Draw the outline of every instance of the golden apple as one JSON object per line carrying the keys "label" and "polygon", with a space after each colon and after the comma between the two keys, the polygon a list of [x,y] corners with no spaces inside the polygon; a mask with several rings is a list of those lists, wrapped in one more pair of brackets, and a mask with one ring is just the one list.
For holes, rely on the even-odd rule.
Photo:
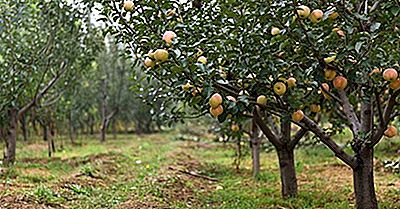
{"label": "golden apple", "polygon": [[267,103],[267,99],[265,95],[261,95],[257,97],[256,103],[260,105],[265,106]]}
{"label": "golden apple", "polygon": [[311,112],[316,113],[320,112],[321,109],[320,105],[316,104],[311,104],[310,107]]}
{"label": "golden apple", "polygon": [[396,90],[400,88],[400,79],[398,79],[390,83],[389,87],[394,90]]}
{"label": "golden apple", "polygon": [[336,71],[332,69],[326,69],[324,73],[324,76],[326,80],[331,81],[336,77]]}
{"label": "golden apple", "polygon": [[223,100],[221,95],[218,93],[214,93],[216,94],[213,94],[209,100],[209,103],[212,108],[217,108],[221,103],[222,105]]}
{"label": "golden apple", "polygon": [[155,62],[151,59],[147,57],[144,62],[144,64],[147,68],[151,68],[155,66]]}
{"label": "golden apple", "polygon": [[395,69],[391,68],[386,69],[383,73],[383,78],[388,81],[395,81],[398,77],[398,73]]}
{"label": "golden apple", "polygon": [[279,28],[275,27],[272,27],[271,31],[271,35],[275,36],[276,35],[280,34],[280,32],[281,32]]}
{"label": "golden apple", "polygon": [[134,7],[134,5],[133,1],[125,1],[123,5],[124,9],[127,11],[132,11]]}
{"label": "golden apple", "polygon": [[286,90],[286,85],[282,82],[277,82],[275,83],[273,88],[275,93],[279,95],[281,95],[285,94]]}
{"label": "golden apple", "polygon": [[210,107],[210,114],[215,117],[217,117],[222,114],[224,110],[222,105],[218,105],[216,108]]}
{"label": "golden apple", "polygon": [[169,54],[167,50],[163,49],[157,49],[154,54],[154,58],[158,61],[162,61],[161,62],[168,60],[168,58]]}
{"label": "golden apple", "polygon": [[303,6],[299,6],[297,9],[297,13],[299,17],[303,19],[307,18],[310,14],[310,8],[306,6],[302,5]]}
{"label": "golden apple", "polygon": [[292,120],[296,122],[300,122],[304,117],[304,114],[302,110],[298,110],[292,114]]}
{"label": "golden apple", "polygon": [[336,89],[340,90],[344,90],[346,87],[348,83],[347,79],[345,77],[341,76],[337,76],[333,81],[333,85]]}
{"label": "golden apple", "polygon": [[296,85],[296,79],[292,77],[288,78],[287,81],[288,87],[295,87]]}
{"label": "golden apple", "polygon": [[316,9],[317,10],[313,10],[311,14],[309,16],[309,20],[310,18],[311,22],[316,23],[320,22],[322,20],[323,16],[323,12],[322,10]]}
{"label": "golden apple", "polygon": [[232,124],[231,127],[231,131],[233,132],[237,132],[241,129],[240,128],[237,124]]}
{"label": "golden apple", "polygon": [[207,64],[207,58],[203,56],[200,56],[197,60],[197,62],[204,64],[204,65]]}
{"label": "golden apple", "polygon": [[391,138],[397,135],[398,131],[397,133],[397,128],[393,126],[388,126],[384,133],[385,136],[389,138]]}
{"label": "golden apple", "polygon": [[163,36],[162,39],[163,40],[168,44],[171,44],[173,40],[176,36],[176,34],[172,31],[166,31]]}

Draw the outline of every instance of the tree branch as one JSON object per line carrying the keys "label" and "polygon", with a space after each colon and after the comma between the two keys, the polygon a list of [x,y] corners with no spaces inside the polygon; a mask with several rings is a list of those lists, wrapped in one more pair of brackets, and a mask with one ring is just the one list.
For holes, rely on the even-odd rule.
{"label": "tree branch", "polygon": [[279,139],[271,130],[266,124],[263,120],[260,114],[260,110],[258,106],[255,106],[256,110],[254,114],[254,119],[260,129],[271,143],[276,147],[281,147],[283,146],[280,140]]}
{"label": "tree branch", "polygon": [[298,131],[297,131],[293,138],[289,143],[289,147],[291,148],[295,148],[295,147],[308,131],[307,129],[303,128],[302,128]]}
{"label": "tree branch", "polygon": [[361,130],[361,125],[359,120],[355,112],[353,107],[350,103],[346,94],[344,90],[339,90],[339,96],[343,103],[343,109],[346,116],[351,125],[351,129],[356,140],[359,140],[358,137],[357,137]]}

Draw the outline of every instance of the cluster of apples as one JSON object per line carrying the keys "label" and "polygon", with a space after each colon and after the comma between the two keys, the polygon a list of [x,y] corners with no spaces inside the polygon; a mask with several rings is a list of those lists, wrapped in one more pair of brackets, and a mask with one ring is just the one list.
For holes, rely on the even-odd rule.
{"label": "cluster of apples", "polygon": [[[279,81],[274,84],[273,89],[276,94],[280,96],[285,94],[287,90],[287,87],[288,87],[291,88],[296,86],[296,84],[297,80],[295,78],[291,77],[286,80],[286,84],[284,79]],[[287,86],[286,85],[287,84]]]}
{"label": "cluster of apples", "polygon": [[224,109],[222,105],[223,100],[222,96],[218,93],[214,93],[209,100],[210,110],[211,115],[215,117],[217,117],[223,113]]}
{"label": "cluster of apples", "polygon": [[[152,49],[148,54],[148,55],[144,61],[144,65],[148,68],[152,68],[157,64],[155,63],[159,63],[167,61],[169,57],[169,52],[165,49],[156,49],[153,53]],[[162,38],[166,43],[168,45],[172,44],[173,39],[176,38],[176,34],[174,32],[170,31],[166,31],[163,36]]]}

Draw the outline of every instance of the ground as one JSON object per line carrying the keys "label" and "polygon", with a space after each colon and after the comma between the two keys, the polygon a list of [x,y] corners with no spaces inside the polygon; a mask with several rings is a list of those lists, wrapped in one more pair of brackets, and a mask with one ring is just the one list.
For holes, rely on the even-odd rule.
{"label": "ground", "polygon": [[[0,208],[118,208],[122,209],[131,208],[245,208],[354,208],[354,201],[351,170],[334,157],[331,152],[322,146],[317,146],[296,150],[296,167],[299,185],[299,198],[284,200],[280,197],[280,187],[276,153],[262,153],[262,171],[257,181],[252,178],[250,157],[247,150],[238,171],[233,164],[235,153],[233,145],[202,141],[198,142],[177,140],[175,133],[164,133],[144,136],[119,135],[115,140],[111,135],[107,142],[102,144],[92,137],[82,136],[78,144],[72,145],[66,140],[56,139],[59,150],[52,158],[47,158],[46,143],[38,140],[25,143],[19,142],[17,164],[11,168],[0,168]],[[380,208],[400,208],[400,175],[384,170],[381,161],[387,157],[399,157],[390,144],[386,143],[378,147],[375,171],[376,187]]]}

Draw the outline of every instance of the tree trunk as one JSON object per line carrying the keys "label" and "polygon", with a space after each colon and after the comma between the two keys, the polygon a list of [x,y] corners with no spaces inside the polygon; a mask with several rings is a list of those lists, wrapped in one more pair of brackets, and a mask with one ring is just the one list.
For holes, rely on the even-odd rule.
{"label": "tree trunk", "polygon": [[294,159],[294,149],[284,148],[280,150],[278,150],[277,149],[279,162],[280,170],[282,194],[283,198],[294,197],[298,196],[297,195],[297,181],[295,168]]}
{"label": "tree trunk", "polygon": [[357,155],[357,166],[353,170],[353,178],[357,209],[377,209],[378,207],[375,191],[374,185],[373,166],[373,148],[367,148]]}
{"label": "tree trunk", "polygon": [[21,128],[23,136],[24,141],[27,141],[28,137],[28,132],[26,124],[26,117],[24,114],[21,118],[20,122],[21,124]]}
{"label": "tree trunk", "polygon": [[255,179],[258,175],[260,171],[260,153],[261,139],[259,136],[259,132],[258,127],[255,121],[253,120],[252,122],[251,139],[252,160],[252,166],[253,176]]}
{"label": "tree trunk", "polygon": [[10,121],[7,134],[6,135],[5,139],[5,143],[4,160],[3,161],[5,166],[7,166],[11,165],[15,162],[16,148],[16,143],[18,124],[18,111],[17,109],[13,109],[9,111]]}
{"label": "tree trunk", "polygon": [[69,136],[71,143],[71,144],[75,144],[76,136],[76,131],[73,123],[73,119],[72,110],[69,115],[68,121],[69,123]]}

